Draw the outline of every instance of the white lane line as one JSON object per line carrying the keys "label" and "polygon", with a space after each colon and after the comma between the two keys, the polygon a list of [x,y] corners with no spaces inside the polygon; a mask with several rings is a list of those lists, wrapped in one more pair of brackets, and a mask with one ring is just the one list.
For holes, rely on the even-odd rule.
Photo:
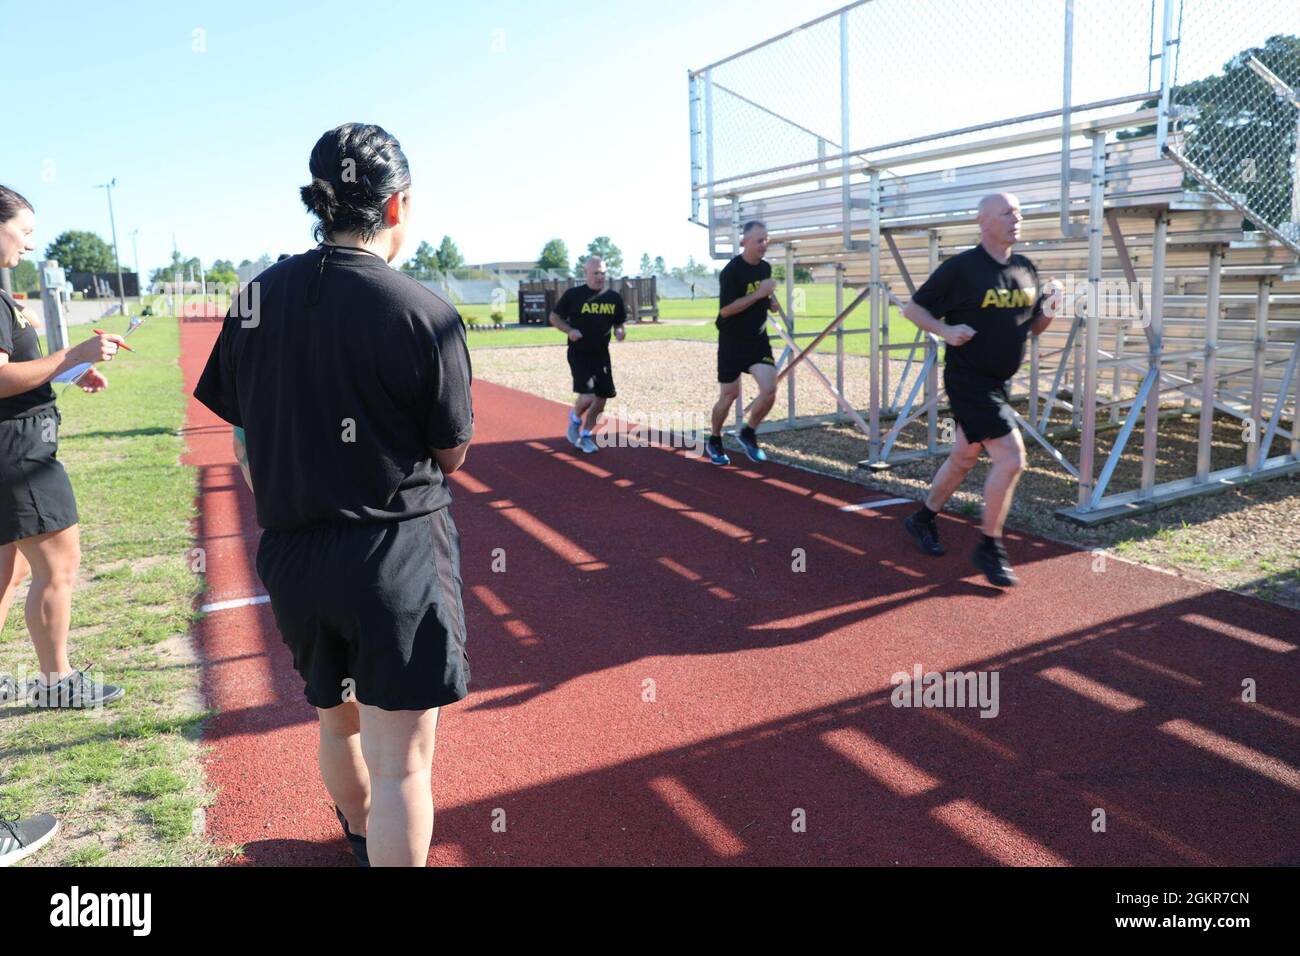
{"label": "white lane line", "polygon": [[893,505],[902,504],[914,503],[914,499],[904,498],[890,498],[856,504],[842,506],[838,509],[843,512],[853,512],[868,509],[874,509]]}
{"label": "white lane line", "polygon": [[221,601],[203,605],[198,609],[202,613],[207,613],[240,607],[270,603],[269,595],[258,595],[253,597]]}

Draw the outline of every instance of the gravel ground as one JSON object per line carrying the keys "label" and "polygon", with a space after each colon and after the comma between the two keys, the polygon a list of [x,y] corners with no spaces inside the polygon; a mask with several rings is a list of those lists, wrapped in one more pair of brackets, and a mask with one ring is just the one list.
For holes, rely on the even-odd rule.
{"label": "gravel ground", "polygon": [[[1081,528],[1054,516],[1057,509],[1074,505],[1078,485],[1028,436],[1028,467],[1019,484],[1008,524],[1016,529],[1089,548],[1103,548],[1123,558],[1185,574],[1196,579],[1300,609],[1300,475],[1293,475],[1176,503],[1152,513],[1118,520],[1093,528]],[[618,397],[609,402],[607,411],[664,415],[706,414],[716,399],[715,346],[708,342],[662,341],[611,345]],[[761,434],[772,458],[839,476],[884,492],[920,498],[940,463],[929,459],[900,465],[883,472],[867,472],[855,464],[868,456],[865,437],[850,425],[829,424]],[[564,402],[573,400],[563,346],[475,350],[474,371],[477,377]],[[1194,417],[1162,421],[1156,481],[1192,473],[1195,464],[1197,422]],[[1245,462],[1239,423],[1222,419],[1215,421],[1211,468]],[[836,404],[812,374],[796,370],[796,404],[802,416],[833,413]],[[950,510],[977,515],[987,460],[982,460],[947,506]],[[865,357],[845,357],[846,396],[860,410],[869,402]],[[1135,434],[1108,490],[1117,492],[1137,485],[1140,466],[1141,434]],[[899,450],[924,446],[924,424],[914,424],[904,431],[896,446]],[[787,413],[787,388],[782,382],[769,422],[783,422]],[[1078,441],[1066,438],[1056,443],[1068,461],[1078,461]],[[1097,466],[1099,471],[1114,432],[1102,434]],[[834,381],[834,354],[817,361],[824,373]],[[895,360],[893,383],[905,364]],[[1282,441],[1276,442],[1274,454],[1285,453]]]}

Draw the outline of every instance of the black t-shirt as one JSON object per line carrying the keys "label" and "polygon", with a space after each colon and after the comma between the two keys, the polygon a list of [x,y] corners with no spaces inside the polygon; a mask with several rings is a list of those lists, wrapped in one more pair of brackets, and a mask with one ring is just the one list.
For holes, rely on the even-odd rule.
{"label": "black t-shirt", "polygon": [[622,325],[626,320],[626,308],[620,294],[608,288],[597,292],[584,284],[566,290],[555,305],[554,312],[568,324],[582,333],[582,338],[569,344],[570,349],[585,352],[599,352],[608,348],[611,329],[616,325]]}
{"label": "black t-shirt", "polygon": [[471,369],[463,321],[452,304],[368,252],[338,248],[331,252],[323,267],[320,248],[283,260],[261,273],[231,310],[194,393],[197,399],[231,424],[244,428],[258,521],[265,529],[290,530],[336,523],[402,520],[431,513],[451,503],[446,481],[430,450],[454,448],[472,436]]}
{"label": "black t-shirt", "polygon": [[[772,273],[771,263],[761,259],[755,266],[749,263],[740,255],[736,255],[722,270],[719,277],[719,309],[723,308],[756,291],[760,283],[770,278]],[[724,334],[747,337],[766,336],[766,328],[769,299],[760,299],[744,311],[725,318],[719,313],[714,325]]]}
{"label": "black t-shirt", "polygon": [[[8,294],[0,290],[0,350],[8,354],[10,362],[30,361],[42,357],[38,332],[29,319],[24,317],[23,310]],[[51,385],[47,383],[23,393],[0,399],[0,421],[28,417],[55,405],[55,394]]]}
{"label": "black t-shirt", "polygon": [[1036,267],[1027,257],[1014,253],[1006,264],[998,263],[980,244],[943,262],[914,294],[911,300],[950,325],[968,324],[977,333],[962,346],[946,346],[946,365],[948,369],[1006,382],[1014,376],[1022,363],[1031,319],[1043,314]]}

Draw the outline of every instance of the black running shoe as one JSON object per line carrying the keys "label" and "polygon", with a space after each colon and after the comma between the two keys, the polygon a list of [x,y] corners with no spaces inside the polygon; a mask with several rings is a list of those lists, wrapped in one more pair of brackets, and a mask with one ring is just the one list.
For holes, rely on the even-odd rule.
{"label": "black running shoe", "polygon": [[53,685],[47,685],[41,677],[29,683],[26,688],[27,701],[30,707],[48,709],[88,709],[100,707],[122,698],[125,693],[123,687],[96,681],[90,676],[92,664],[83,669],[74,671]]}
{"label": "black running shoe", "polygon": [[52,815],[44,814],[29,818],[14,820],[0,817],[0,867],[6,867],[25,858],[35,852],[56,835],[59,829],[58,821]]}
{"label": "black running shoe", "polygon": [[982,542],[972,554],[972,561],[979,570],[984,573],[989,582],[998,587],[1010,587],[1019,583],[1009,563],[1004,546],[1000,539],[995,539],[992,545]]}
{"label": "black running shoe", "polygon": [[766,454],[757,443],[756,436],[752,428],[746,426],[737,433],[737,439],[750,460],[756,463],[761,463],[767,460]]}
{"label": "black running shoe", "polygon": [[349,828],[345,817],[339,808],[335,806],[336,814],[354,856],[359,866],[369,867],[367,844],[366,838],[352,833]]}
{"label": "black running shoe", "polygon": [[939,540],[936,524],[933,519],[927,520],[923,519],[916,514],[911,514],[903,522],[906,530],[913,539],[922,552],[934,556],[941,556],[945,554],[946,550]]}

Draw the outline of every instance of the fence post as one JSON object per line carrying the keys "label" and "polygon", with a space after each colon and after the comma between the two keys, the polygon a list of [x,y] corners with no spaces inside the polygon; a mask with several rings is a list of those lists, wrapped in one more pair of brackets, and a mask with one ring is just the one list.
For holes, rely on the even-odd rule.
{"label": "fence post", "polygon": [[1082,224],[1075,224],[1070,222],[1070,206],[1071,184],[1073,173],[1071,162],[1072,80],[1072,64],[1074,21],[1074,0],[1065,0],[1065,29],[1063,45],[1063,90],[1060,185],[1060,231],[1063,237],[1077,238],[1084,234],[1087,227]]}
{"label": "fence post", "polygon": [[840,94],[841,116],[841,204],[843,243],[845,249],[852,249],[852,228],[850,166],[849,152],[851,147],[850,130],[848,59],[849,55],[848,34],[848,10],[843,10],[839,16],[840,44]]}
{"label": "fence post", "polygon": [[[844,323],[842,322],[836,327],[836,387],[840,394],[844,395],[844,366],[845,362],[844,341]],[[844,266],[842,262],[835,262],[835,316],[839,315],[843,309],[844,275]],[[837,401],[835,413],[837,422],[843,422],[845,417],[842,409]]]}
{"label": "fence post", "polygon": [[[787,242],[784,249],[785,263],[786,309],[786,326],[792,342],[795,329],[794,281],[795,257],[793,244]],[[794,425],[796,416],[796,401],[795,378],[796,370],[792,369],[787,376],[787,424]],[[793,351],[789,360],[794,359]]]}
{"label": "fence post", "polygon": [[1174,41],[1172,35],[1174,6],[1182,0],[1164,0],[1161,51],[1161,82],[1157,121],[1157,151],[1162,154],[1167,146],[1171,92],[1171,48]]}
{"label": "fence post", "polygon": [[887,306],[882,293],[882,278],[880,256],[880,172],[874,168],[870,170],[870,216],[871,228],[869,244],[871,293],[870,298],[870,391],[868,455],[870,461],[876,461],[880,448],[880,416],[881,384],[880,369],[881,355],[880,346],[881,308]]}
{"label": "fence post", "polygon": [[700,101],[697,75],[688,72],[688,99],[690,132],[691,221],[699,222],[699,211],[700,199],[698,189],[701,171],[699,154],[701,133],[697,108]]}
{"label": "fence post", "polygon": [[[1262,415],[1265,381],[1265,364],[1268,341],[1268,316],[1271,281],[1267,278],[1261,278],[1258,283],[1256,307],[1256,323],[1254,347],[1251,401],[1251,426],[1254,431],[1254,440],[1247,445],[1247,463],[1250,470],[1255,471],[1268,456],[1270,450],[1261,447],[1264,434],[1262,426]],[[1284,404],[1279,389],[1279,399],[1275,414],[1279,414]]]}
{"label": "fence post", "polygon": [[68,332],[61,298],[63,275],[57,260],[46,260],[39,263],[39,273],[43,311],[49,352],[52,353],[68,346]]}
{"label": "fence post", "polygon": [[717,258],[716,241],[714,229],[714,151],[713,122],[713,98],[712,67],[705,70],[704,94],[705,110],[705,144],[707,219],[710,252],[711,258]]}
{"label": "fence post", "polygon": [[1141,497],[1150,498],[1154,485],[1160,403],[1160,370],[1163,360],[1163,313],[1165,294],[1165,264],[1169,215],[1167,210],[1162,209],[1157,214],[1153,243],[1151,299],[1148,304],[1149,340],[1149,370],[1155,370],[1156,380],[1148,397],[1145,412],[1141,482]]}
{"label": "fence post", "polygon": [[1073,397],[1076,414],[1081,415],[1078,506],[1082,509],[1088,507],[1093,490],[1098,366],[1098,353],[1100,342],[1101,296],[1105,166],[1105,132],[1092,134],[1088,268],[1088,303],[1085,323],[1083,376],[1076,376],[1076,382],[1081,380],[1082,388],[1076,390]]}
{"label": "fence post", "polygon": [[1198,424],[1198,441],[1196,483],[1203,483],[1208,479],[1211,463],[1211,449],[1217,367],[1217,340],[1220,305],[1221,270],[1223,258],[1223,246],[1215,245],[1210,252],[1207,294],[1203,377]]}

